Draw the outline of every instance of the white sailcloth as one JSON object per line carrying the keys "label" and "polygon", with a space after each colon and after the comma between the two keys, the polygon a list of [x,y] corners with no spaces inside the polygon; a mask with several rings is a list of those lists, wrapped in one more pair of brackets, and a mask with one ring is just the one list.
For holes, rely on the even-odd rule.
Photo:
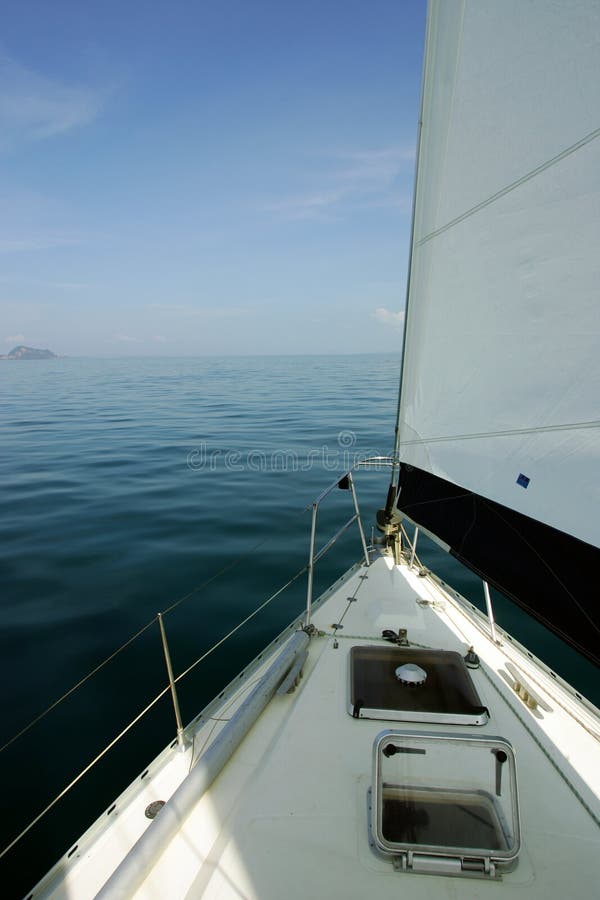
{"label": "white sailcloth", "polygon": [[566,3],[544,0],[432,0],[429,16],[411,273],[400,414],[401,460],[600,547],[600,4],[595,0],[570,0]]}

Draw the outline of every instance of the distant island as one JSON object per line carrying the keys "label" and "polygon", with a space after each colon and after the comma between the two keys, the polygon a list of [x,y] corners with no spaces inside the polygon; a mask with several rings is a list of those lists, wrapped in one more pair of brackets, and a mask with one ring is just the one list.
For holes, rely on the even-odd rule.
{"label": "distant island", "polygon": [[7,355],[0,355],[0,359],[23,359],[27,360],[36,359],[55,359],[59,357],[48,349],[33,348],[20,345],[12,349]]}

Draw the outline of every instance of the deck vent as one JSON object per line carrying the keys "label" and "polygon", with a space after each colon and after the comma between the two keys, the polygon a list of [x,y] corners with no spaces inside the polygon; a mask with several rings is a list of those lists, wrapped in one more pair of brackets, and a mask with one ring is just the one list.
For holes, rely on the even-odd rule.
{"label": "deck vent", "polygon": [[416,664],[408,663],[395,668],[395,675],[399,682],[410,687],[417,687],[424,684],[427,678],[427,674],[426,671]]}

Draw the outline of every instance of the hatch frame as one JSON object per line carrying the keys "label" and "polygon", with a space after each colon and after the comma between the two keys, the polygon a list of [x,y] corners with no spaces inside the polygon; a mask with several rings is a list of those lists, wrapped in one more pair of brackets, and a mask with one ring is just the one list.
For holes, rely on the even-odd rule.
{"label": "hatch frame", "polygon": [[[377,852],[392,861],[396,870],[427,874],[440,874],[458,877],[496,878],[516,867],[521,846],[521,832],[516,765],[514,749],[508,740],[499,736],[387,729],[377,735],[373,744],[372,763],[372,784],[370,794],[370,839]],[[384,796],[397,791],[425,795],[429,790],[433,799],[446,793],[484,800],[494,811],[497,825],[506,844],[505,848],[491,848],[421,843],[417,841],[391,841],[383,833]],[[504,809],[491,794],[474,784],[471,790],[462,791],[454,786],[444,787],[444,771],[432,776],[430,786],[417,779],[411,784],[397,785],[382,781],[382,765],[385,747],[394,742],[406,745],[398,752],[425,755],[427,746],[443,743],[456,747],[457,752],[468,745],[489,752],[504,751],[508,764],[505,777],[505,788],[510,795],[510,822]]]}
{"label": "hatch frame", "polygon": [[[482,726],[488,723],[490,716],[488,708],[481,702],[481,697],[462,656],[458,652],[433,648],[399,647],[386,643],[385,645],[365,644],[356,644],[351,647],[348,656],[348,680],[347,711],[352,717],[386,721],[428,724]],[[358,654],[371,653],[386,658],[398,655],[395,667],[407,663],[414,662],[427,671],[426,664],[422,660],[422,656],[434,656],[438,658],[438,667],[446,658],[459,672],[465,689],[472,694],[471,711],[445,711],[438,709],[419,709],[401,708],[400,704],[395,708],[361,703],[360,698],[355,696],[355,659]],[[410,687],[402,689],[397,681],[398,687],[398,696],[417,698],[422,687]]]}

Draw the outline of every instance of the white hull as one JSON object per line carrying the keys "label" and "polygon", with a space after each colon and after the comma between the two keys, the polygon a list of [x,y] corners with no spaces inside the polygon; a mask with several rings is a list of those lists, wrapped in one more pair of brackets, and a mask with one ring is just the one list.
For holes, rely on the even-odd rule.
{"label": "white hull", "polygon": [[[404,559],[399,567],[387,556],[378,556],[368,568],[355,566],[315,604],[312,622],[321,633],[311,638],[302,679],[293,693],[273,697],[229,761],[185,817],[178,815],[173,835],[148,859],[139,840],[147,829],[157,828],[163,809],[153,824],[144,814],[150,802],[170,799],[255,686],[299,624],[295,624],[185,731],[187,750],[171,745],[84,836],[35,889],[33,897],[76,900],[94,897],[113,878],[103,896],[149,898],[270,898],[343,897],[398,898],[479,897],[488,892],[544,900],[594,897],[597,889],[596,859],[600,851],[600,713],[499,629],[500,646],[491,641],[487,618],[432,576],[421,577]],[[522,841],[517,867],[494,881],[399,872],[371,846],[368,801],[372,778],[372,749],[376,736],[385,729],[502,736],[510,742],[516,754]],[[464,653],[473,645],[482,665],[470,673],[477,692],[491,715],[487,724],[476,726],[357,719],[348,714],[350,647],[383,645],[382,630],[407,628],[410,643]],[[534,710],[513,690],[516,672],[538,701]],[[112,875],[126,857],[131,882]]]}

